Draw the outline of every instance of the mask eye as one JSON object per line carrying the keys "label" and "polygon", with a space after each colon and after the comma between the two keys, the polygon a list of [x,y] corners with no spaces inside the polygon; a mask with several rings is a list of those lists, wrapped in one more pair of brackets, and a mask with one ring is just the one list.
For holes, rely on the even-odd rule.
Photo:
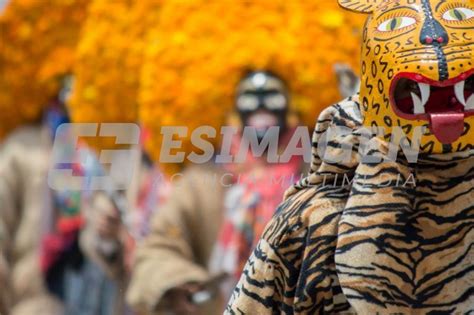
{"label": "mask eye", "polygon": [[273,94],[275,95],[266,96],[264,101],[265,103],[265,107],[270,110],[282,110],[286,108],[287,102],[286,98],[284,95],[280,94]]}
{"label": "mask eye", "polygon": [[404,28],[408,27],[416,23],[416,19],[415,19],[411,17],[395,17],[387,20],[381,23],[378,27],[378,31],[383,32],[389,32],[398,30]]}
{"label": "mask eye", "polygon": [[238,110],[245,111],[253,111],[257,109],[259,105],[259,101],[257,96],[253,95],[242,95],[237,98],[237,106]]}
{"label": "mask eye", "polygon": [[454,8],[447,11],[443,14],[443,19],[444,19],[448,21],[465,21],[470,19],[474,17],[474,11],[470,9],[466,8],[458,7],[460,8]]}

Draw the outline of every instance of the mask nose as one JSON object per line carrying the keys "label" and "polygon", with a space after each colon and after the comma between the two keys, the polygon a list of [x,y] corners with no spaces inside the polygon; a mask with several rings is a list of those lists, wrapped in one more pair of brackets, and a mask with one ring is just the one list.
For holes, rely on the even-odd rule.
{"label": "mask nose", "polygon": [[449,38],[447,33],[443,26],[437,21],[432,18],[428,17],[423,26],[420,37],[420,42],[425,45],[438,46],[444,46],[448,44]]}

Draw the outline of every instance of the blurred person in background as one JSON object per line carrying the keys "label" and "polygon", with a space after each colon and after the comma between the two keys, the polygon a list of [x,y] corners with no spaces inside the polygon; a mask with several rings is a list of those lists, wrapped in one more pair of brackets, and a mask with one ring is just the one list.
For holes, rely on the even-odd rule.
{"label": "blurred person in background", "polygon": [[0,294],[4,302],[1,314],[61,314],[61,303],[50,294],[40,265],[40,254],[42,228],[48,205],[51,201],[52,196],[47,184],[47,174],[55,129],[62,123],[67,121],[62,97],[59,96],[46,108],[43,121],[35,125],[24,126],[20,127],[5,140],[0,153],[0,280],[2,289]]}
{"label": "blurred person in background", "polygon": [[139,152],[142,158],[136,159],[135,172],[131,183],[126,191],[94,191],[89,198],[83,198],[86,222],[80,234],[80,247],[87,257],[103,270],[107,276],[118,284],[119,290],[110,303],[114,305],[112,314],[127,314],[131,311],[125,304],[125,291],[127,287],[132,263],[135,253],[135,249],[148,234],[150,229],[150,221],[154,212],[158,211],[168,196],[170,188],[170,183],[158,167],[154,166],[145,153]]}
{"label": "blurred person in background", "polygon": [[[299,155],[292,156],[286,163],[267,162],[267,156],[272,154],[270,146],[262,157],[256,157],[253,151],[248,152],[244,163],[232,163],[224,166],[225,171],[238,175],[230,188],[226,191],[224,201],[224,217],[210,263],[210,270],[215,274],[224,273],[230,276],[221,287],[221,291],[225,300],[230,297],[230,293],[237,281],[247,259],[267,222],[271,219],[275,211],[274,207],[281,202],[285,189],[299,179],[305,172],[304,168],[303,157]],[[295,128],[299,121],[290,111],[289,96],[286,84],[277,76],[269,72],[258,71],[247,74],[237,86],[236,109],[242,126],[255,131],[257,140],[262,143],[265,138],[278,137],[279,148],[278,154],[285,152],[290,141],[295,132]],[[232,156],[240,155],[240,146],[247,134],[241,129],[239,133],[235,138],[231,151]],[[278,127],[278,133],[270,131],[273,127]]]}
{"label": "blurred person in background", "polygon": [[[56,136],[60,137],[59,141],[64,144],[75,145],[72,134],[56,134],[56,130],[62,124],[70,121],[65,103],[70,93],[72,78],[64,78],[62,87],[58,95],[45,109],[42,121],[36,125],[20,127],[7,138],[0,152],[0,279],[2,288],[9,288],[0,292],[4,309],[1,314],[68,314],[89,315],[112,314],[112,300],[117,291],[116,284],[109,280],[101,269],[85,256],[79,246],[79,235],[84,223],[82,197],[82,192],[67,189],[55,190],[48,184],[48,173],[51,164],[53,144]],[[88,165],[71,164],[54,166],[61,168],[72,168],[74,175],[100,175],[100,165],[96,162]],[[88,156],[93,158],[93,153],[80,142],[77,148],[72,148],[77,156]],[[68,146],[60,146],[60,150],[68,150]]]}

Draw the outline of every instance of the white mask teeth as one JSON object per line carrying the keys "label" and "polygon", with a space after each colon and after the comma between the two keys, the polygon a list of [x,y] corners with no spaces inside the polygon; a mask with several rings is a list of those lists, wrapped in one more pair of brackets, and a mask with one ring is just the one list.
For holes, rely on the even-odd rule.
{"label": "white mask teeth", "polygon": [[421,102],[423,109],[430,97],[430,88],[431,88],[429,84],[419,83],[418,84],[419,88],[421,92]]}
{"label": "white mask teeth", "polygon": [[430,84],[418,83],[418,85],[421,95],[421,100],[420,98],[416,93],[412,92],[411,93],[412,98],[414,107],[414,114],[424,114],[425,112],[425,106],[428,101],[430,97]]}
{"label": "white mask teeth", "polygon": [[[464,95],[465,81],[461,81],[454,86],[455,94],[455,95],[458,100],[464,107],[468,108],[468,104],[467,103]],[[472,95],[468,102],[471,101],[472,103]]]}
{"label": "white mask teeth", "polygon": [[465,106],[465,110],[474,110],[474,94],[472,94],[468,99]]}
{"label": "white mask teeth", "polygon": [[421,114],[425,113],[425,109],[423,105],[421,100],[420,99],[416,94],[412,92],[411,94],[414,106],[414,114]]}

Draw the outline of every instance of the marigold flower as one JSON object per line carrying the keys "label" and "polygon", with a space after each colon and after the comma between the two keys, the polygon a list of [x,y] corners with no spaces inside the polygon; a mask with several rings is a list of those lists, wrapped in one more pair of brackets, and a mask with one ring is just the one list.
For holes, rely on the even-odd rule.
{"label": "marigold flower", "polygon": [[[160,1],[124,1],[94,0],[90,7],[76,54],[76,61],[74,70],[75,82],[70,105],[73,122],[138,122],[138,99],[140,70],[143,62],[143,52],[147,46],[152,47],[154,42],[145,42],[145,36],[149,30],[156,27]],[[88,141],[94,147],[110,147],[110,139],[102,141],[96,138],[94,142]]]}
{"label": "marigold flower", "polygon": [[0,48],[0,139],[18,125],[38,121],[43,108],[53,96],[57,94],[61,77],[71,72],[74,59],[75,48],[82,24],[87,12],[87,6],[90,0],[50,0],[46,1],[38,0],[14,0],[9,2],[0,16],[0,27],[1,31]]}

